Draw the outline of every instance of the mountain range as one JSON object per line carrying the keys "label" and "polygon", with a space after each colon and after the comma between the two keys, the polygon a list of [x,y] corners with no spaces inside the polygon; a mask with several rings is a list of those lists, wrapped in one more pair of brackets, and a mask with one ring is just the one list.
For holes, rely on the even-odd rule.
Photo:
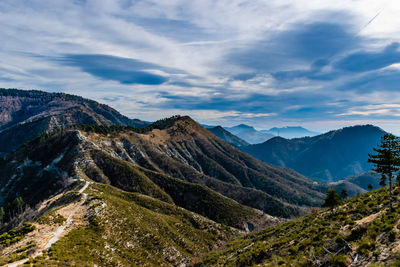
{"label": "mountain range", "polygon": [[[229,240],[241,240],[242,233],[266,229],[280,231],[297,220],[281,225],[286,221],[309,213],[320,207],[328,187],[347,188],[350,195],[366,192],[367,182],[375,184],[377,177],[355,176],[330,185],[316,182],[293,170],[268,164],[240,150],[257,147],[248,143],[220,127],[206,129],[188,116],[175,116],[151,123],[127,118],[108,106],[80,97],[57,93],[1,89],[1,111],[0,138],[5,146],[1,146],[3,155],[0,159],[0,234],[0,265],[11,263],[41,265],[90,265],[107,266],[128,265],[169,266],[214,265],[215,256],[203,257],[212,251],[224,248]],[[305,139],[316,141],[295,143],[307,156],[306,150],[317,151],[325,144],[325,153],[334,153],[343,146],[359,142],[343,142],[344,136],[358,136],[361,142],[370,139],[362,136],[365,131],[383,131],[373,126],[360,126]],[[252,247],[244,247],[238,242],[234,255],[240,255],[247,250],[255,255]],[[221,261],[237,262],[243,256],[226,256],[223,251]],[[276,137],[262,145],[274,140],[292,142],[301,140]],[[317,145],[304,150],[303,143]],[[276,247],[286,251],[280,242]],[[338,161],[343,165],[348,161]],[[244,236],[244,241],[252,237]]]}
{"label": "mountain range", "polygon": [[276,136],[280,136],[288,139],[295,138],[318,135],[319,133],[310,131],[300,126],[274,127],[268,130],[257,130],[252,126],[242,124],[231,127],[214,126],[202,124],[201,125],[205,128],[211,131],[226,142],[238,147],[242,147],[246,146],[250,144],[255,144],[262,143]]}
{"label": "mountain range", "polygon": [[376,147],[385,132],[381,129],[372,125],[347,127],[342,129],[333,131],[317,136],[291,139],[287,139],[280,137],[273,138],[261,144],[249,145],[242,150],[265,162],[281,167],[293,169],[317,181],[324,182],[331,182],[343,179],[348,176],[354,175],[370,171],[372,165],[367,162],[368,158],[368,153],[372,153],[374,147]]}
{"label": "mountain range", "polygon": [[[298,216],[304,212],[299,206],[318,206],[322,200],[324,187],[319,185],[291,170],[281,169],[261,162],[225,143],[188,117],[173,117],[153,124],[146,128],[94,126],[90,125],[75,129],[57,131],[53,134],[43,136],[25,148],[21,148],[4,160],[2,169],[9,170],[1,176],[2,199],[0,206],[35,188],[38,196],[45,197],[50,195],[52,185],[57,190],[61,190],[56,181],[63,185],[65,178],[79,176],[78,172],[82,172],[93,181],[111,184],[127,191],[135,191],[168,201],[175,192],[205,188],[205,194],[211,192],[215,198],[224,194],[226,201],[232,201],[261,210],[273,216],[286,217]],[[188,197],[194,201],[185,200],[186,194],[178,195],[174,202],[182,203],[186,208],[207,216],[222,216],[212,210],[200,210],[191,206],[193,202],[200,206],[202,200],[188,192]],[[34,194],[30,194],[28,204],[34,205],[43,199],[36,199]],[[79,168],[77,162],[94,162]],[[143,191],[137,183],[142,184],[147,191]],[[56,167],[64,161],[66,166]],[[174,177],[166,184],[167,177]],[[167,190],[168,185],[168,193],[163,193],[159,190]],[[176,190],[175,183],[182,190]],[[241,225],[234,223],[237,228]],[[133,176],[137,180],[131,180]]]}

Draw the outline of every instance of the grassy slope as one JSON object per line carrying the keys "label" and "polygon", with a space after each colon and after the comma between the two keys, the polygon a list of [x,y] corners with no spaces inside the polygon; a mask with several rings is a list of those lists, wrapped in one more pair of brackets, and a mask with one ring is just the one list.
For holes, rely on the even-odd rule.
{"label": "grassy slope", "polygon": [[[387,192],[380,189],[354,198],[348,201],[343,205],[332,210],[326,209],[322,210],[317,213],[293,220],[286,223],[244,236],[228,244],[225,249],[212,253],[204,258],[200,265],[208,266],[212,265],[227,266],[246,266],[256,264],[271,266],[281,265],[288,266],[314,266],[319,263],[328,266],[348,266],[356,256],[359,266],[366,266],[373,263],[378,265],[383,264],[387,266],[394,264],[399,264],[400,254],[399,228],[400,208],[398,199],[394,206],[396,211],[390,213],[387,208],[388,200]],[[400,187],[395,190],[396,200],[400,195]],[[346,247],[347,241],[351,248]]]}
{"label": "grassy slope", "polygon": [[146,196],[136,193],[128,193],[108,185],[100,184],[92,184],[87,191],[91,202],[89,212],[89,226],[75,229],[52,246],[50,250],[42,256],[34,259],[35,266],[67,265],[88,266],[95,264],[99,266],[114,266],[118,265],[131,266],[169,266],[184,263],[188,264],[193,258],[214,248],[237,233],[237,231],[217,224],[202,217],[171,204]]}
{"label": "grassy slope", "polygon": [[251,208],[239,204],[231,199],[227,198],[204,186],[184,181],[162,174],[142,168],[129,162],[114,158],[101,151],[96,151],[91,153],[98,170],[103,175],[101,181],[93,171],[85,172],[88,177],[99,182],[108,183],[125,191],[141,193],[169,203],[174,203],[179,206],[207,217],[217,222],[241,229],[242,229],[247,222],[257,225],[265,226],[265,224],[263,216]]}

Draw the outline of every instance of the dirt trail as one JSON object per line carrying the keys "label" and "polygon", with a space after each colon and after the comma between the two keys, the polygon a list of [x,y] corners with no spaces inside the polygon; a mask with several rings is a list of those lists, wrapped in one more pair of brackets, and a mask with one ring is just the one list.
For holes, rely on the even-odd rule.
{"label": "dirt trail", "polygon": [[[80,207],[84,204],[88,197],[86,193],[83,193],[90,184],[87,180],[85,184],[79,191],[80,194],[83,194],[83,198],[80,203],[80,204],[75,207],[71,212],[68,217],[66,221],[62,226],[58,227],[56,231],[52,233],[52,237],[45,246],[43,250],[48,250],[52,245],[60,239],[60,237],[71,224],[73,221],[73,217]],[[7,265],[5,266],[12,267],[16,267],[23,264],[29,260],[29,258],[27,258]],[[39,252],[35,254],[30,257],[34,258],[43,254],[42,252]]]}

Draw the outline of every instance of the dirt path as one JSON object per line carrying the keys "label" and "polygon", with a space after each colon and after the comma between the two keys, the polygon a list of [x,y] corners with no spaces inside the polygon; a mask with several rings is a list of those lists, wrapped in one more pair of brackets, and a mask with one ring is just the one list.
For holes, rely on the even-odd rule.
{"label": "dirt path", "polygon": [[[60,237],[64,232],[71,224],[73,221],[73,217],[80,207],[84,204],[88,197],[86,193],[83,193],[90,184],[87,180],[85,184],[79,191],[80,194],[83,194],[83,198],[78,206],[75,207],[71,212],[68,217],[66,221],[62,226],[58,227],[56,231],[52,233],[52,237],[45,246],[43,250],[48,250],[52,245],[60,239]],[[6,265],[9,267],[16,267],[25,263],[30,259],[28,258]],[[30,257],[34,258],[43,254],[42,252],[39,252]]]}

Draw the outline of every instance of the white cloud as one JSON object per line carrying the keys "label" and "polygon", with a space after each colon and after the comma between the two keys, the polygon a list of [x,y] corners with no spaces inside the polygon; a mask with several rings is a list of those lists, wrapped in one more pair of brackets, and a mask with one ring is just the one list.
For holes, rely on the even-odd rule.
{"label": "white cloud", "polygon": [[[280,31],[288,30],[295,26],[320,21],[346,24],[371,42],[362,44],[369,49],[380,49],[385,45],[400,40],[400,2],[393,0],[386,1],[366,0],[296,0],[236,0],[192,0],[100,1],[41,0],[28,2],[19,0],[1,0],[0,5],[0,87],[11,87],[45,89],[51,91],[64,91],[89,97],[109,104],[128,115],[150,120],[179,113],[189,114],[200,120],[215,123],[230,123],[228,117],[236,117],[235,121],[257,118],[262,119],[280,116],[278,112],[263,111],[251,113],[239,110],[223,111],[211,107],[207,110],[158,109],[157,106],[169,101],[161,96],[160,91],[175,96],[203,98],[217,96],[229,99],[245,99],[247,95],[256,94],[275,96],[282,94],[312,92],[334,102],[338,98],[349,103],[339,114],[343,116],[358,115],[368,116],[398,114],[399,107],[387,106],[400,101],[400,94],[384,92],[374,92],[363,94],[335,90],[335,86],[353,79],[356,75],[343,76],[339,81],[312,81],[296,80],[284,86],[267,73],[257,75],[247,80],[231,80],[233,75],[246,71],[243,67],[226,63],[224,56],[234,48],[242,48],[261,39],[267,41]],[[70,54],[103,54],[136,59],[186,71],[188,75],[170,75],[175,80],[193,83],[193,87],[165,84],[157,86],[135,85],[123,85],[115,81],[109,81],[96,78],[76,67],[63,66],[47,58]],[[170,19],[188,26],[186,40],[173,37],[174,30],[183,31],[179,26],[167,25]],[[293,59],[292,69],[309,66],[299,64]],[[167,76],[162,70],[150,70],[155,73]],[[387,68],[399,69],[398,63]],[[367,104],[374,103],[379,105],[370,108]],[[290,111],[290,105],[281,109]],[[117,97],[118,101],[105,100]],[[331,14],[346,14],[339,17]],[[336,106],[345,105],[338,101]],[[46,57],[35,57],[31,55],[41,55]]]}

